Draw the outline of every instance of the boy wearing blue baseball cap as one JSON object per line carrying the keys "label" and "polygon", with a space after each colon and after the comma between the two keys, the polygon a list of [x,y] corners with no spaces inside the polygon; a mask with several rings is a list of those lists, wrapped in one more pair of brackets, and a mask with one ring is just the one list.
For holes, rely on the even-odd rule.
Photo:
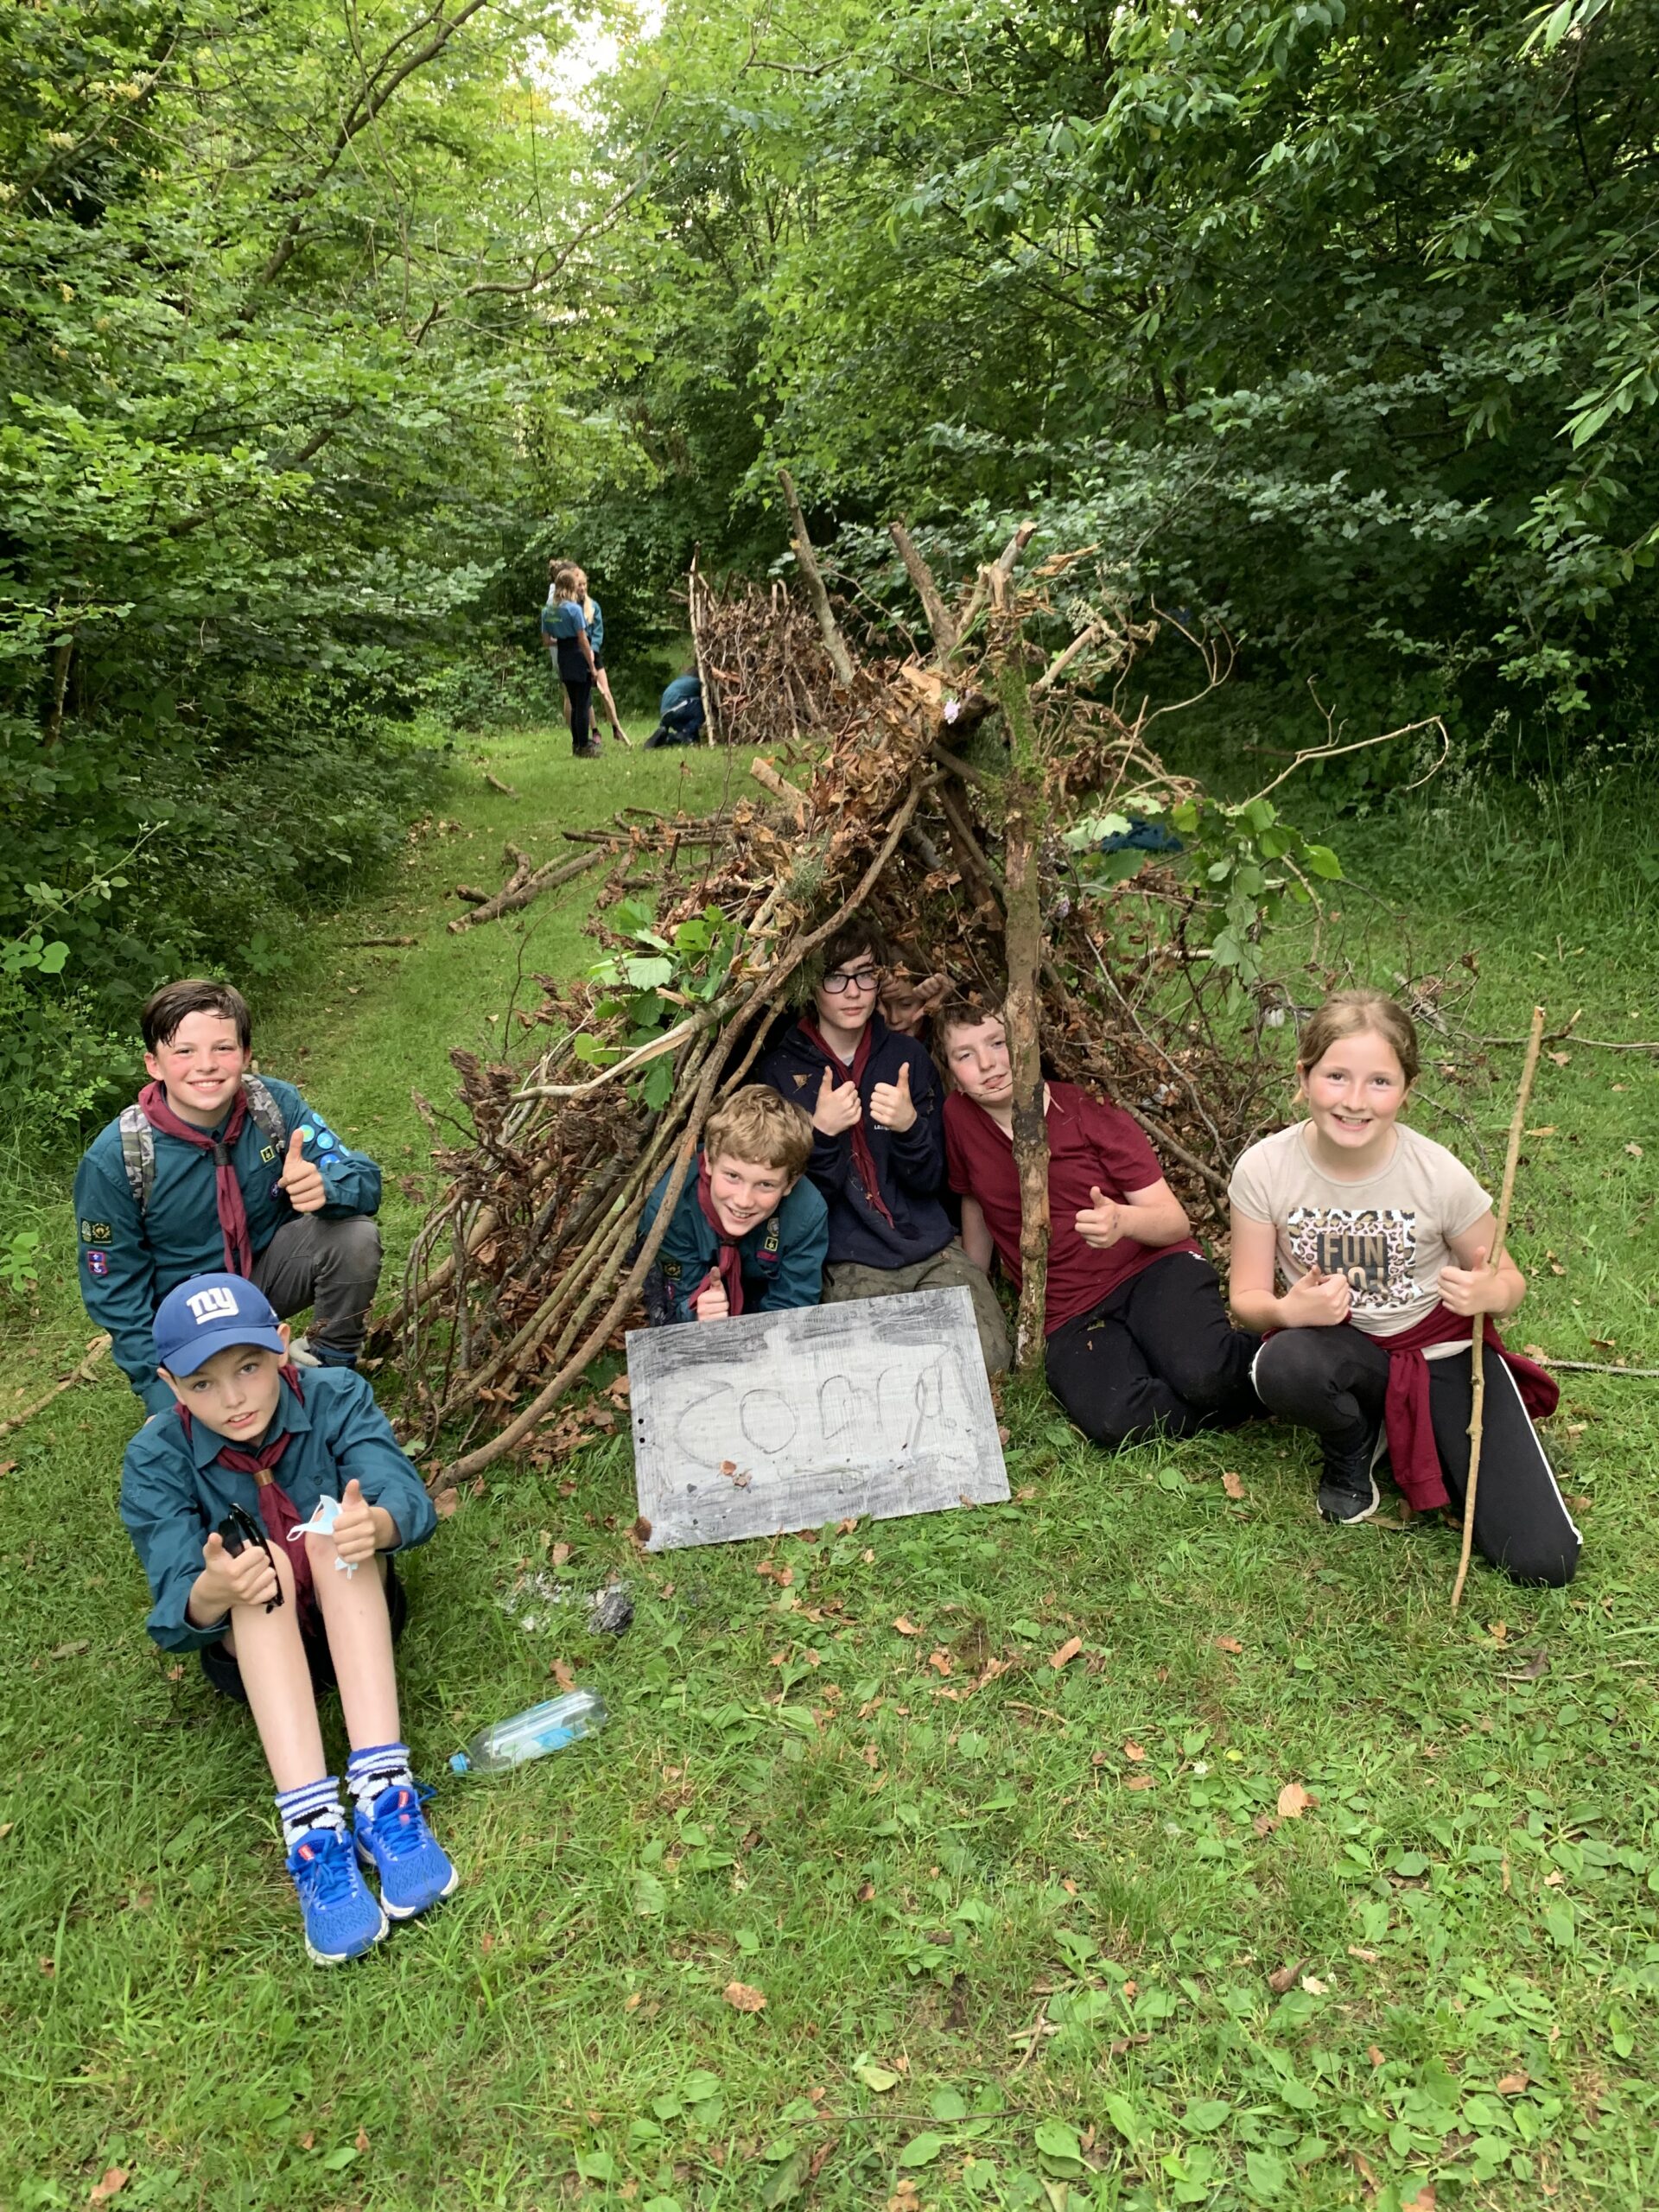
{"label": "boy wearing blue baseball cap", "polygon": [[[393,1651],[407,1609],[391,1555],[432,1535],[435,1510],[363,1377],[343,1366],[301,1371],[289,1362],[289,1332],[262,1292],[243,1277],[229,1273],[195,1275],[163,1300],[153,1325],[156,1367],[174,1401],[172,1414],[147,1423],[125,1450],[120,1510],[153,1592],[148,1632],[166,1650],[199,1650],[210,1684],[250,1706],[275,1783],[289,1868],[302,1902],[308,1951],[321,1964],[365,1953],[386,1933],[387,1919],[414,1916],[454,1889],[457,1873],[428,1828],[400,1726]],[[345,1784],[352,1804],[349,1835],[337,1777],[327,1773],[315,1700],[338,1687],[351,1751]],[[378,1875],[379,1899],[361,1881],[358,1860]]]}

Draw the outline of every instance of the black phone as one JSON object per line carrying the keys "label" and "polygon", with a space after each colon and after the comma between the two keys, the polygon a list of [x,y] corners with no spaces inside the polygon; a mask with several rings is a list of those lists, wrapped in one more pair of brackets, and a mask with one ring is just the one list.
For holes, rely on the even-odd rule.
{"label": "black phone", "polygon": [[[242,1505],[233,1503],[226,1517],[219,1526],[218,1533],[227,1553],[233,1557],[239,1555],[248,1542],[256,1543],[264,1553],[275,1575],[275,1563],[263,1528]],[[279,1578],[275,1595],[265,1602],[264,1610],[269,1612],[284,1603]]]}

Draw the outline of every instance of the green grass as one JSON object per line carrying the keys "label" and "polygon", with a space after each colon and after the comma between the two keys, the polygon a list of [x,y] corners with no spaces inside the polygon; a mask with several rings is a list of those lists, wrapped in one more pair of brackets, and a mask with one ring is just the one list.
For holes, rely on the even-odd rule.
{"label": "green grass", "polygon": [[[464,1884],[450,1904],[350,1970],[305,1965],[251,1727],[146,1645],[142,1582],[112,1509],[133,1402],[108,1371],[0,1445],[0,1621],[10,1683],[0,1728],[7,1942],[0,1994],[0,2205],[81,2205],[108,2166],[130,2170],[120,2207],[1281,2207],[1446,2205],[1641,2208],[1659,2196],[1653,2050],[1659,1974],[1659,1783],[1653,1759],[1659,1553],[1649,1499],[1659,1441],[1659,1384],[1573,1376],[1551,1437],[1586,1537],[1580,1580],[1565,1593],[1521,1591],[1478,1567],[1461,1618],[1446,1617],[1454,1541],[1440,1526],[1331,1530],[1316,1520],[1305,1442],[1274,1427],[1104,1461],[1037,1398],[1011,1394],[1011,1506],[637,1561],[625,1439],[548,1470],[508,1462],[411,1562],[405,1721]],[[434,1178],[410,1089],[444,1100],[450,1046],[493,1047],[513,997],[583,957],[579,899],[453,939],[442,894],[458,878],[493,885],[502,837],[550,851],[556,823],[717,791],[741,758],[620,755],[578,770],[555,738],[524,736],[468,758],[395,887],[318,926],[258,1032],[265,1066],[296,1078],[389,1166],[387,1224],[399,1248]],[[1478,794],[1331,830],[1355,875],[1325,939],[1375,975],[1479,958],[1473,1028],[1516,1035],[1535,995],[1600,1039],[1652,1035],[1656,927],[1642,810],[1610,798],[1576,861],[1521,810]],[[1651,1060],[1573,1047],[1543,1071],[1515,1236],[1535,1286],[1517,1333],[1561,1355],[1659,1363]],[[454,1781],[443,1760],[473,1728],[543,1694],[556,1659],[611,1701],[603,1735],[512,1777]],[[0,1415],[79,1351],[66,1179],[33,1196],[51,1259],[37,1307],[5,1306]],[[1421,1125],[1497,1163],[1518,1053],[1436,1055]],[[527,1634],[497,1601],[557,1541],[582,1590],[620,1570],[639,1601],[626,1637],[596,1643],[574,1609]],[[410,951],[351,950],[354,936],[419,933]],[[1278,1821],[1279,1792],[1294,1781],[1318,1802]],[[479,781],[484,757],[522,796],[499,799]],[[725,2001],[734,1980],[766,1992],[758,2014]]]}

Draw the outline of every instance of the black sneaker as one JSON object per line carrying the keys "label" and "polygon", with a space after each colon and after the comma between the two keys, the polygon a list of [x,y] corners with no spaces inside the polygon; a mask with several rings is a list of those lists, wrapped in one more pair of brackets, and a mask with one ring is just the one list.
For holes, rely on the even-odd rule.
{"label": "black sneaker", "polygon": [[1387,1446],[1380,1421],[1355,1446],[1341,1448],[1325,1445],[1317,1503],[1322,1518],[1344,1525],[1363,1522],[1376,1511],[1381,1500],[1374,1471]]}
{"label": "black sneaker", "polygon": [[601,758],[601,747],[596,743],[592,743],[585,747],[573,747],[573,757],[584,760]]}

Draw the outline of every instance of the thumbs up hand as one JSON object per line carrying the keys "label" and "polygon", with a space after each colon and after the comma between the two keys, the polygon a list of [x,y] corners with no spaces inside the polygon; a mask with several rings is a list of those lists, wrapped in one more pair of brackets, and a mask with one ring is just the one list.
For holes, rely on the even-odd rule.
{"label": "thumbs up hand", "polygon": [[849,1129],[861,1118],[862,1106],[856,1086],[849,1082],[836,1087],[831,1069],[825,1067],[812,1116],[813,1127],[823,1135],[837,1137]]}
{"label": "thumbs up hand", "polygon": [[303,1157],[302,1132],[296,1128],[290,1136],[278,1187],[285,1192],[293,1209],[299,1213],[318,1212],[327,1202],[327,1190],[321,1170]]}
{"label": "thumbs up hand", "polygon": [[232,1605],[264,1605],[278,1594],[277,1577],[264,1549],[249,1542],[234,1556],[227,1549],[216,1529],[210,1531],[203,1548],[204,1573],[193,1589],[189,1609],[204,1624],[218,1618]]}
{"label": "thumbs up hand", "polygon": [[364,1498],[359,1481],[353,1477],[346,1484],[331,1535],[338,1560],[350,1570],[372,1558],[379,1544],[373,1510]]}
{"label": "thumbs up hand", "polygon": [[873,1087],[869,1109],[871,1120],[894,1134],[902,1134],[913,1127],[918,1116],[912,1097],[910,1062],[906,1061],[901,1065],[897,1084],[878,1084]]}
{"label": "thumbs up hand", "polygon": [[1279,1302],[1284,1327],[1337,1326],[1347,1319],[1351,1306],[1351,1287],[1343,1274],[1328,1274],[1313,1264],[1302,1277],[1287,1290]]}
{"label": "thumbs up hand", "polygon": [[1107,1198],[1098,1186],[1090,1186],[1090,1206],[1075,1215],[1074,1225],[1079,1236],[1094,1249],[1103,1251],[1109,1249],[1128,1231],[1122,1207]]}

